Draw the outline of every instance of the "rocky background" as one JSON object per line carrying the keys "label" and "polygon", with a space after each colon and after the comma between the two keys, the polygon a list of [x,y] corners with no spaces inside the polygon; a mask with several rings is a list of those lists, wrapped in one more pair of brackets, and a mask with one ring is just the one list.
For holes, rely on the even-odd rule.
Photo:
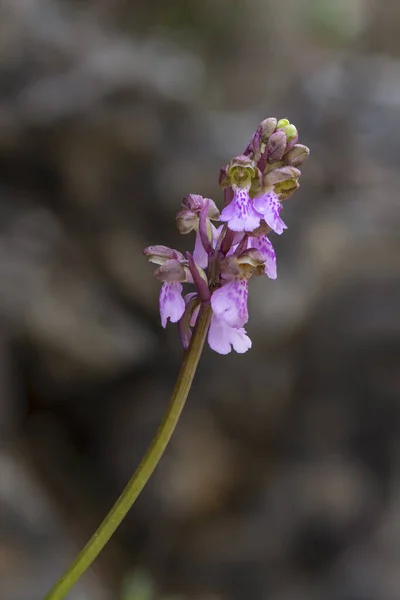
{"label": "rocky background", "polygon": [[156,0],[149,2],[114,0],[1,0],[0,5],[0,568],[0,600],[40,600],[104,516],[141,458],[163,414],[181,359],[177,329],[161,329],[157,309],[159,286],[140,250],[152,242],[184,248],[172,221],[182,197],[192,191],[222,202],[217,183],[220,166],[242,150],[260,120],[267,116],[288,117],[311,150],[299,191],[285,205],[284,218],[290,230],[274,242],[278,256],[278,280],[252,282],[248,330],[254,347],[247,355],[222,357],[205,350],[188,405],[165,458],[133,510],[89,574],[71,591],[70,600],[398,600],[400,596],[400,212],[397,179],[400,149],[400,3],[396,0],[242,0]]}

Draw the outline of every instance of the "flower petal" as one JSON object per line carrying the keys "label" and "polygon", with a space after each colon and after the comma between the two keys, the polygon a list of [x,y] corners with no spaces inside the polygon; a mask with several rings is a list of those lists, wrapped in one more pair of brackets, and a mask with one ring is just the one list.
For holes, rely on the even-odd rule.
{"label": "flower petal", "polygon": [[240,354],[244,353],[252,347],[252,343],[246,332],[244,328],[234,329],[234,330],[230,332],[230,339],[233,347],[236,352]]}
{"label": "flower petal", "polygon": [[204,269],[208,266],[208,254],[204,248],[199,231],[198,229],[196,232],[195,249],[194,247],[193,257],[197,265]]}
{"label": "flower petal", "polygon": [[271,191],[258,198],[254,198],[254,206],[257,211],[262,214],[265,221],[272,230],[278,234],[282,234],[287,227],[279,215],[282,207],[277,195],[275,192]]}
{"label": "flower petal", "polygon": [[167,323],[168,317],[174,323],[180,320],[185,310],[185,302],[182,296],[182,285],[177,282],[165,282],[160,290],[159,303],[160,313],[162,326],[165,328]]}
{"label": "flower petal", "polygon": [[229,228],[233,231],[252,231],[260,225],[261,214],[254,209],[253,202],[249,195],[249,189],[234,187],[234,195],[231,203],[224,208],[219,219],[223,222],[228,222]]}
{"label": "flower petal", "polygon": [[224,321],[213,314],[208,334],[208,342],[212,350],[216,351],[217,353],[225,355],[231,352],[233,346],[234,350],[239,353],[244,353],[250,348],[252,344],[250,339],[243,328],[239,328],[239,329],[231,327]]}
{"label": "flower petal", "polygon": [[265,262],[265,269],[264,271],[267,276],[272,279],[277,279],[276,255],[272,244],[266,235],[265,236],[251,237],[248,242],[248,248],[253,248],[258,250],[262,255]]}
{"label": "flower petal", "polygon": [[213,293],[211,297],[211,304],[214,314],[220,319],[224,320],[229,326],[238,328],[243,326],[248,320],[247,300],[248,294],[248,283],[247,279],[241,279],[237,278],[227,283]]}

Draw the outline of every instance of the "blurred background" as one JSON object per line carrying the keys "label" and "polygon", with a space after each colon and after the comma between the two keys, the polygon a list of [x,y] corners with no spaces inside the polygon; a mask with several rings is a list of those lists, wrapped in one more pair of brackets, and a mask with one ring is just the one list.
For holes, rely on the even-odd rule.
{"label": "blurred background", "polygon": [[103,518],[143,455],[165,410],[182,357],[176,326],[161,329],[158,312],[158,284],[140,250],[156,242],[184,249],[189,238],[179,238],[173,221],[183,196],[191,192],[211,197],[222,207],[218,168],[242,151],[259,122],[267,116],[288,117],[300,130],[300,141],[311,148],[311,157],[304,166],[301,189],[285,204],[284,219],[290,230],[273,240],[278,256],[278,281],[256,280],[251,285],[249,334],[254,348],[245,355],[218,356],[206,348],[185,412],[162,463],[132,511],[96,564],[68,596],[71,600],[394,600],[400,599],[400,216],[397,178],[400,152],[400,1],[358,0],[155,0],[148,2],[121,0],[0,0],[0,600],[40,600]]}

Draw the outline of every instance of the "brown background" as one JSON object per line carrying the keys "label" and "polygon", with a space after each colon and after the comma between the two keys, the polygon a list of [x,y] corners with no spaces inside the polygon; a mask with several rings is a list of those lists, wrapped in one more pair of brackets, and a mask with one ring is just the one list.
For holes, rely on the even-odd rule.
{"label": "brown background", "polygon": [[161,330],[157,309],[158,284],[140,250],[151,242],[186,248],[189,239],[178,237],[173,220],[182,197],[190,192],[212,197],[221,207],[218,168],[242,150],[260,120],[267,116],[288,117],[300,129],[301,141],[311,148],[311,159],[304,165],[301,189],[285,204],[284,219],[290,229],[274,241],[278,257],[278,281],[256,280],[251,287],[249,332],[254,348],[247,355],[222,357],[206,349],[184,416],[156,475],[96,566],[70,594],[71,600],[368,600],[400,599],[400,278],[399,195],[397,182],[400,148],[400,2],[359,0],[215,0],[97,1],[3,0],[0,4],[0,490],[0,600],[40,600],[102,518],[136,466],[161,419],[179,366],[181,354],[176,327]]}

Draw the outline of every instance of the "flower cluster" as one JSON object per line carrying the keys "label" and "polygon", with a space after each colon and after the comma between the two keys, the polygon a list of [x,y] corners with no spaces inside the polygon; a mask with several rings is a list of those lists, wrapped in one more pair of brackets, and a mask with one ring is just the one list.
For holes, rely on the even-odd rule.
{"label": "flower cluster", "polygon": [[[201,303],[211,303],[212,314],[208,335],[208,342],[211,348],[221,354],[228,354],[232,348],[239,353],[246,352],[252,345],[244,327],[248,320],[247,300],[249,278],[264,274],[274,280],[277,276],[275,251],[268,236],[272,231],[279,235],[287,228],[280,216],[282,204],[299,186],[300,166],[308,157],[310,149],[298,143],[297,129],[285,119],[268,118],[261,123],[252,137],[243,154],[236,157],[220,171],[220,184],[224,191],[224,207],[221,214],[213,200],[192,194],[183,199],[181,209],[175,218],[180,234],[188,234],[194,230],[196,236],[193,254],[187,252],[185,256],[178,251],[161,245],[147,247],[144,251],[149,260],[158,265],[155,275],[162,283],[159,303],[162,326],[166,326],[168,319],[178,323],[183,345],[187,349]],[[182,283],[193,284],[195,290],[182,297]],[[220,221],[219,228],[211,221]]]}

